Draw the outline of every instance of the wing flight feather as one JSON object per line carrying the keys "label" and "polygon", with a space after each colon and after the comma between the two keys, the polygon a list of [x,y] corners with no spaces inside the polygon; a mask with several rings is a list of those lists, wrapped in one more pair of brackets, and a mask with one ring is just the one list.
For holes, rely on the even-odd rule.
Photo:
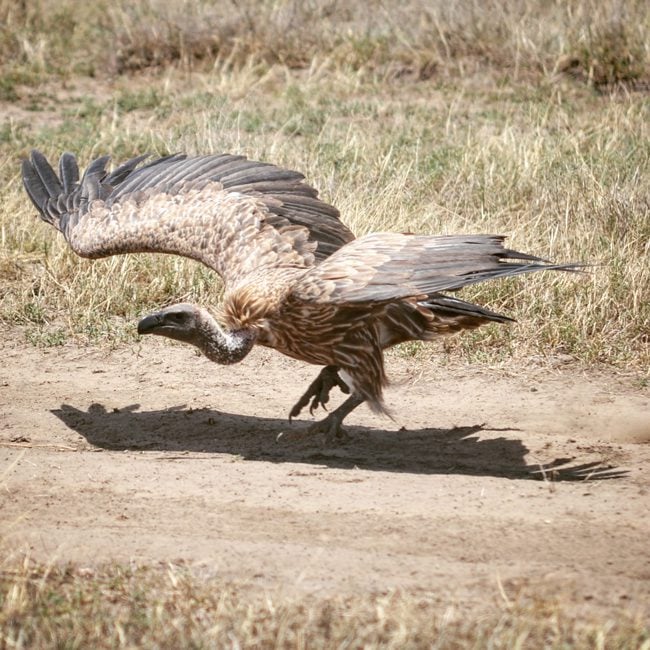
{"label": "wing flight feather", "polygon": [[442,291],[451,291],[486,280],[544,270],[577,270],[581,265],[571,264],[559,265],[546,263],[543,259],[508,249],[503,246],[504,236],[481,235],[422,236],[394,233],[376,233],[355,240],[309,271],[295,288],[292,295],[299,299],[318,303],[325,302],[338,304],[353,303],[379,303],[403,298],[427,296]]}
{"label": "wing flight feather", "polygon": [[76,159],[72,154],[64,153],[59,162],[60,179],[41,153],[34,150],[30,159],[23,162],[23,181],[28,194],[44,220],[58,228],[78,255],[94,258],[133,252],[160,252],[177,254],[199,260],[217,271],[228,284],[239,282],[245,274],[270,266],[306,267],[330,254],[355,237],[342,223],[336,209],[317,198],[317,192],[303,181],[303,174],[229,154],[210,155],[190,158],[181,153],[141,164],[147,156],[137,156],[107,173],[108,155],[91,162],[80,179]]}

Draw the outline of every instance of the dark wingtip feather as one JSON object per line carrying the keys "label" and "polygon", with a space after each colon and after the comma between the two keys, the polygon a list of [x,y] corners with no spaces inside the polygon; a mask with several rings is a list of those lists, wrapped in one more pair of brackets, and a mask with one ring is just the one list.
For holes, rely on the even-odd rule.
{"label": "dark wingtip feather", "polygon": [[49,197],[48,193],[44,186],[40,176],[39,176],[30,160],[23,160],[21,167],[22,177],[24,187],[30,199],[39,212],[44,213],[45,205]]}
{"label": "dark wingtip feather", "polygon": [[75,156],[69,152],[64,152],[61,156],[59,162],[59,173],[63,187],[63,193],[67,195],[73,190],[75,185],[79,182],[79,168]]}
{"label": "dark wingtip feather", "polygon": [[42,181],[43,188],[48,194],[50,198],[56,198],[62,191],[62,186],[53,169],[43,154],[37,150],[31,151],[31,160],[33,168]]}
{"label": "dark wingtip feather", "polygon": [[118,167],[108,176],[107,181],[111,186],[115,187],[124,181],[135,169],[141,162],[150,157],[150,154],[145,154],[138,156],[131,159],[122,164]]}
{"label": "dark wingtip feather", "polygon": [[82,178],[81,183],[83,184],[86,179],[91,176],[98,176],[102,178],[106,174],[105,169],[106,165],[110,159],[110,156],[106,155],[98,158],[94,160],[90,163],[86,169]]}
{"label": "dark wingtip feather", "polygon": [[546,259],[536,256],[520,252],[513,249],[504,249],[502,253],[499,256],[503,258],[512,259],[523,260],[535,262],[540,262],[544,263],[551,264],[550,260]]}

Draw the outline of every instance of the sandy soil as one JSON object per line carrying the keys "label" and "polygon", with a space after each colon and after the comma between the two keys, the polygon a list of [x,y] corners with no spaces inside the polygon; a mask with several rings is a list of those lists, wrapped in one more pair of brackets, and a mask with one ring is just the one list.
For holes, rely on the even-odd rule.
{"label": "sandy soil", "polygon": [[318,370],[259,349],[238,367],[216,367],[186,348],[153,339],[116,351],[70,346],[42,350],[15,343],[21,336],[4,333],[0,375],[0,525],[7,544],[40,560],[72,561],[84,566],[111,561],[182,562],[197,571],[292,596],[341,594],[400,589],[426,594],[461,609],[532,596],[556,596],[569,606],[595,613],[628,610],[650,614],[650,393],[625,379],[566,369],[530,368],[523,371],[416,364],[392,357],[389,364],[397,384],[387,393],[395,421],[373,415],[363,406],[348,419],[352,441],[337,447],[305,434],[307,418],[289,425],[285,414]]}

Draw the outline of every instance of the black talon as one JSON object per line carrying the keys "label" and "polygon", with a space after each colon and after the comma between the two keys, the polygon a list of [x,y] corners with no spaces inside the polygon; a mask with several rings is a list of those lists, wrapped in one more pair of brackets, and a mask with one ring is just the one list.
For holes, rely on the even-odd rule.
{"label": "black talon", "polygon": [[329,401],[331,389],[337,386],[345,394],[350,394],[350,389],[347,385],[340,377],[336,366],[325,366],[291,410],[289,414],[289,421],[298,416],[305,406],[309,405],[309,413],[314,416],[314,411],[320,407],[327,411],[326,405]]}

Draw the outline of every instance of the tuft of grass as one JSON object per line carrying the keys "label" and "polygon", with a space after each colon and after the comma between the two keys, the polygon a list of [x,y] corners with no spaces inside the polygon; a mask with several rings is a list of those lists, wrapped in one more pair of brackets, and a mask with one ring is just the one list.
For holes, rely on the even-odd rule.
{"label": "tuft of grass", "polygon": [[463,617],[437,603],[435,594],[411,594],[404,592],[319,599],[313,598],[297,599],[261,593],[253,588],[212,579],[201,579],[181,566],[169,564],[163,567],[114,565],[96,568],[36,565],[26,560],[23,564],[0,571],[0,638],[6,647],[73,648],[185,647],[262,648],[421,648],[544,647],[549,649],[606,647],[619,648],[646,648],[650,640],[650,629],[638,618],[624,614],[599,622],[585,621],[566,613],[558,602],[533,597]]}
{"label": "tuft of grass", "polygon": [[647,22],[636,23],[630,16],[637,15],[639,6],[634,3],[611,6],[595,4],[578,7],[582,17],[568,33],[567,52],[558,62],[559,69],[599,89],[615,87],[620,85],[634,88],[638,82],[648,82],[648,55]]}

